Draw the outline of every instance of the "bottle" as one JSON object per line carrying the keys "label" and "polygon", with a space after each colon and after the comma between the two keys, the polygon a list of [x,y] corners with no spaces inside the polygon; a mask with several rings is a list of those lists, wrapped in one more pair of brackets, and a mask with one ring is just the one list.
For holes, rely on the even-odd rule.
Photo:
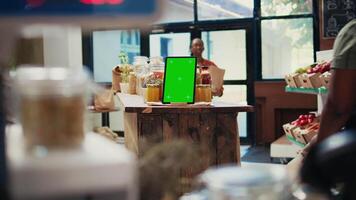
{"label": "bottle", "polygon": [[130,72],[129,77],[129,94],[136,94],[136,88],[137,90],[136,86],[136,82],[137,80],[135,72]]}

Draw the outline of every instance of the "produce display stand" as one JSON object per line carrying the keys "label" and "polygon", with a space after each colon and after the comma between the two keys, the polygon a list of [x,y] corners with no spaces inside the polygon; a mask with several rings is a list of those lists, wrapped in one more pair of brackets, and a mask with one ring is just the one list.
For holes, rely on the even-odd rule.
{"label": "produce display stand", "polygon": [[[271,144],[270,151],[270,155],[271,159],[272,159],[276,158],[281,160],[282,161],[286,159],[293,158],[297,157],[297,151],[302,149],[305,145],[301,143],[290,137],[287,137],[284,133],[282,137],[281,137]],[[287,86],[286,85],[285,91],[288,92],[299,93],[317,95],[318,100],[317,105],[318,103],[318,114],[321,114],[323,105],[324,105],[326,98],[327,92],[328,92],[327,88],[323,87],[319,88],[295,88]]]}

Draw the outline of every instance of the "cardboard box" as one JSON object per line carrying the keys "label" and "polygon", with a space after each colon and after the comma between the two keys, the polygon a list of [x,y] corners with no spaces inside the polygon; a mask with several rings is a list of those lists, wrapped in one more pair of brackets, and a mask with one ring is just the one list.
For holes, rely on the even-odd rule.
{"label": "cardboard box", "polygon": [[305,73],[299,76],[299,77],[302,87],[307,88],[318,88],[322,86],[319,76],[322,74],[318,73],[308,74]]}
{"label": "cardboard box", "polygon": [[302,135],[303,131],[306,130],[306,129],[298,127],[298,129],[297,127],[294,131],[294,135],[296,140],[297,141],[303,144],[307,144],[303,136]]}
{"label": "cardboard box", "polygon": [[296,82],[295,81],[294,77],[297,76],[299,76],[299,74],[289,74],[285,76],[285,80],[288,86],[295,88],[298,87]]}
{"label": "cardboard box", "polygon": [[318,132],[320,124],[318,123],[312,123],[308,125],[307,128],[298,128],[294,130],[294,134],[297,141],[304,144],[308,144],[311,140]]}
{"label": "cardboard box", "polygon": [[320,80],[320,81],[322,85],[323,86],[327,88],[329,87],[329,82],[331,77],[331,73],[330,72],[327,72],[323,73],[323,74],[319,76]]}
{"label": "cardboard box", "polygon": [[316,135],[318,131],[317,130],[313,130],[307,129],[303,131],[302,130],[301,135],[304,140],[306,144],[310,142],[312,138]]}
{"label": "cardboard box", "polygon": [[283,129],[286,135],[290,136],[291,137],[295,138],[293,131],[297,128],[297,126],[290,124],[292,123],[288,123],[283,125]]}

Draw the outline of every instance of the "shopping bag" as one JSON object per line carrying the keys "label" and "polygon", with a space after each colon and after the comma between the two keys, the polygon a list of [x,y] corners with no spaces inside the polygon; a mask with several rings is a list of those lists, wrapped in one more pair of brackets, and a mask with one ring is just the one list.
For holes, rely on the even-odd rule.
{"label": "shopping bag", "polygon": [[112,73],[112,88],[114,92],[120,92],[121,90],[120,86],[120,82],[122,82],[122,78],[121,73],[119,66],[117,66],[113,68]]}
{"label": "shopping bag", "polygon": [[115,108],[114,96],[114,92],[113,89],[109,89],[111,90],[104,90],[100,92],[96,95],[95,94],[94,104],[95,110],[114,110]]}

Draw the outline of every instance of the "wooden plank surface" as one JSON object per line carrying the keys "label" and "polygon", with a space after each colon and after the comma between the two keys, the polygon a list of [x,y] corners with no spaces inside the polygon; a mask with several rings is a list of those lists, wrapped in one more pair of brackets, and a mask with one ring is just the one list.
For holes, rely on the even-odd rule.
{"label": "wooden plank surface", "polygon": [[144,152],[156,145],[163,142],[163,129],[162,116],[158,114],[138,114],[138,127],[139,145],[139,156]]}
{"label": "wooden plank surface", "polygon": [[144,101],[142,97],[137,95],[132,95],[120,93],[116,93],[123,108],[125,112],[149,113],[192,113],[225,112],[253,112],[253,106],[242,104],[235,104],[218,101],[214,101],[211,105],[200,105],[198,106],[193,104],[181,105],[176,105],[154,106],[148,106]]}
{"label": "wooden plank surface", "polygon": [[217,123],[216,118],[216,114],[212,113],[208,113],[210,114],[204,114],[200,115],[200,135],[201,139],[200,144],[202,164],[202,170],[206,169],[210,166],[218,164],[217,163],[217,154],[216,156],[217,151],[216,146],[217,146],[216,135],[216,125]]}
{"label": "wooden plank surface", "polygon": [[162,119],[163,121],[163,141],[166,142],[171,142],[175,139],[179,138],[179,115],[177,114],[164,114]]}
{"label": "wooden plank surface", "polygon": [[240,164],[240,143],[238,134],[237,129],[237,114],[231,113],[220,113],[222,114],[217,114],[217,150],[217,163],[218,165],[231,163],[235,163]]}
{"label": "wooden plank surface", "polygon": [[179,120],[179,137],[189,142],[195,150],[199,158],[196,160],[192,160],[191,167],[186,168],[182,170],[182,177],[185,177],[188,184],[192,178],[201,173],[205,170],[211,166],[216,165],[216,130],[216,114],[212,113],[206,113],[204,114],[184,114],[180,115]]}
{"label": "wooden plank surface", "polygon": [[128,149],[136,154],[140,153],[139,152],[138,139],[137,118],[137,114],[135,113],[128,113],[124,112],[124,129],[125,145]]}

